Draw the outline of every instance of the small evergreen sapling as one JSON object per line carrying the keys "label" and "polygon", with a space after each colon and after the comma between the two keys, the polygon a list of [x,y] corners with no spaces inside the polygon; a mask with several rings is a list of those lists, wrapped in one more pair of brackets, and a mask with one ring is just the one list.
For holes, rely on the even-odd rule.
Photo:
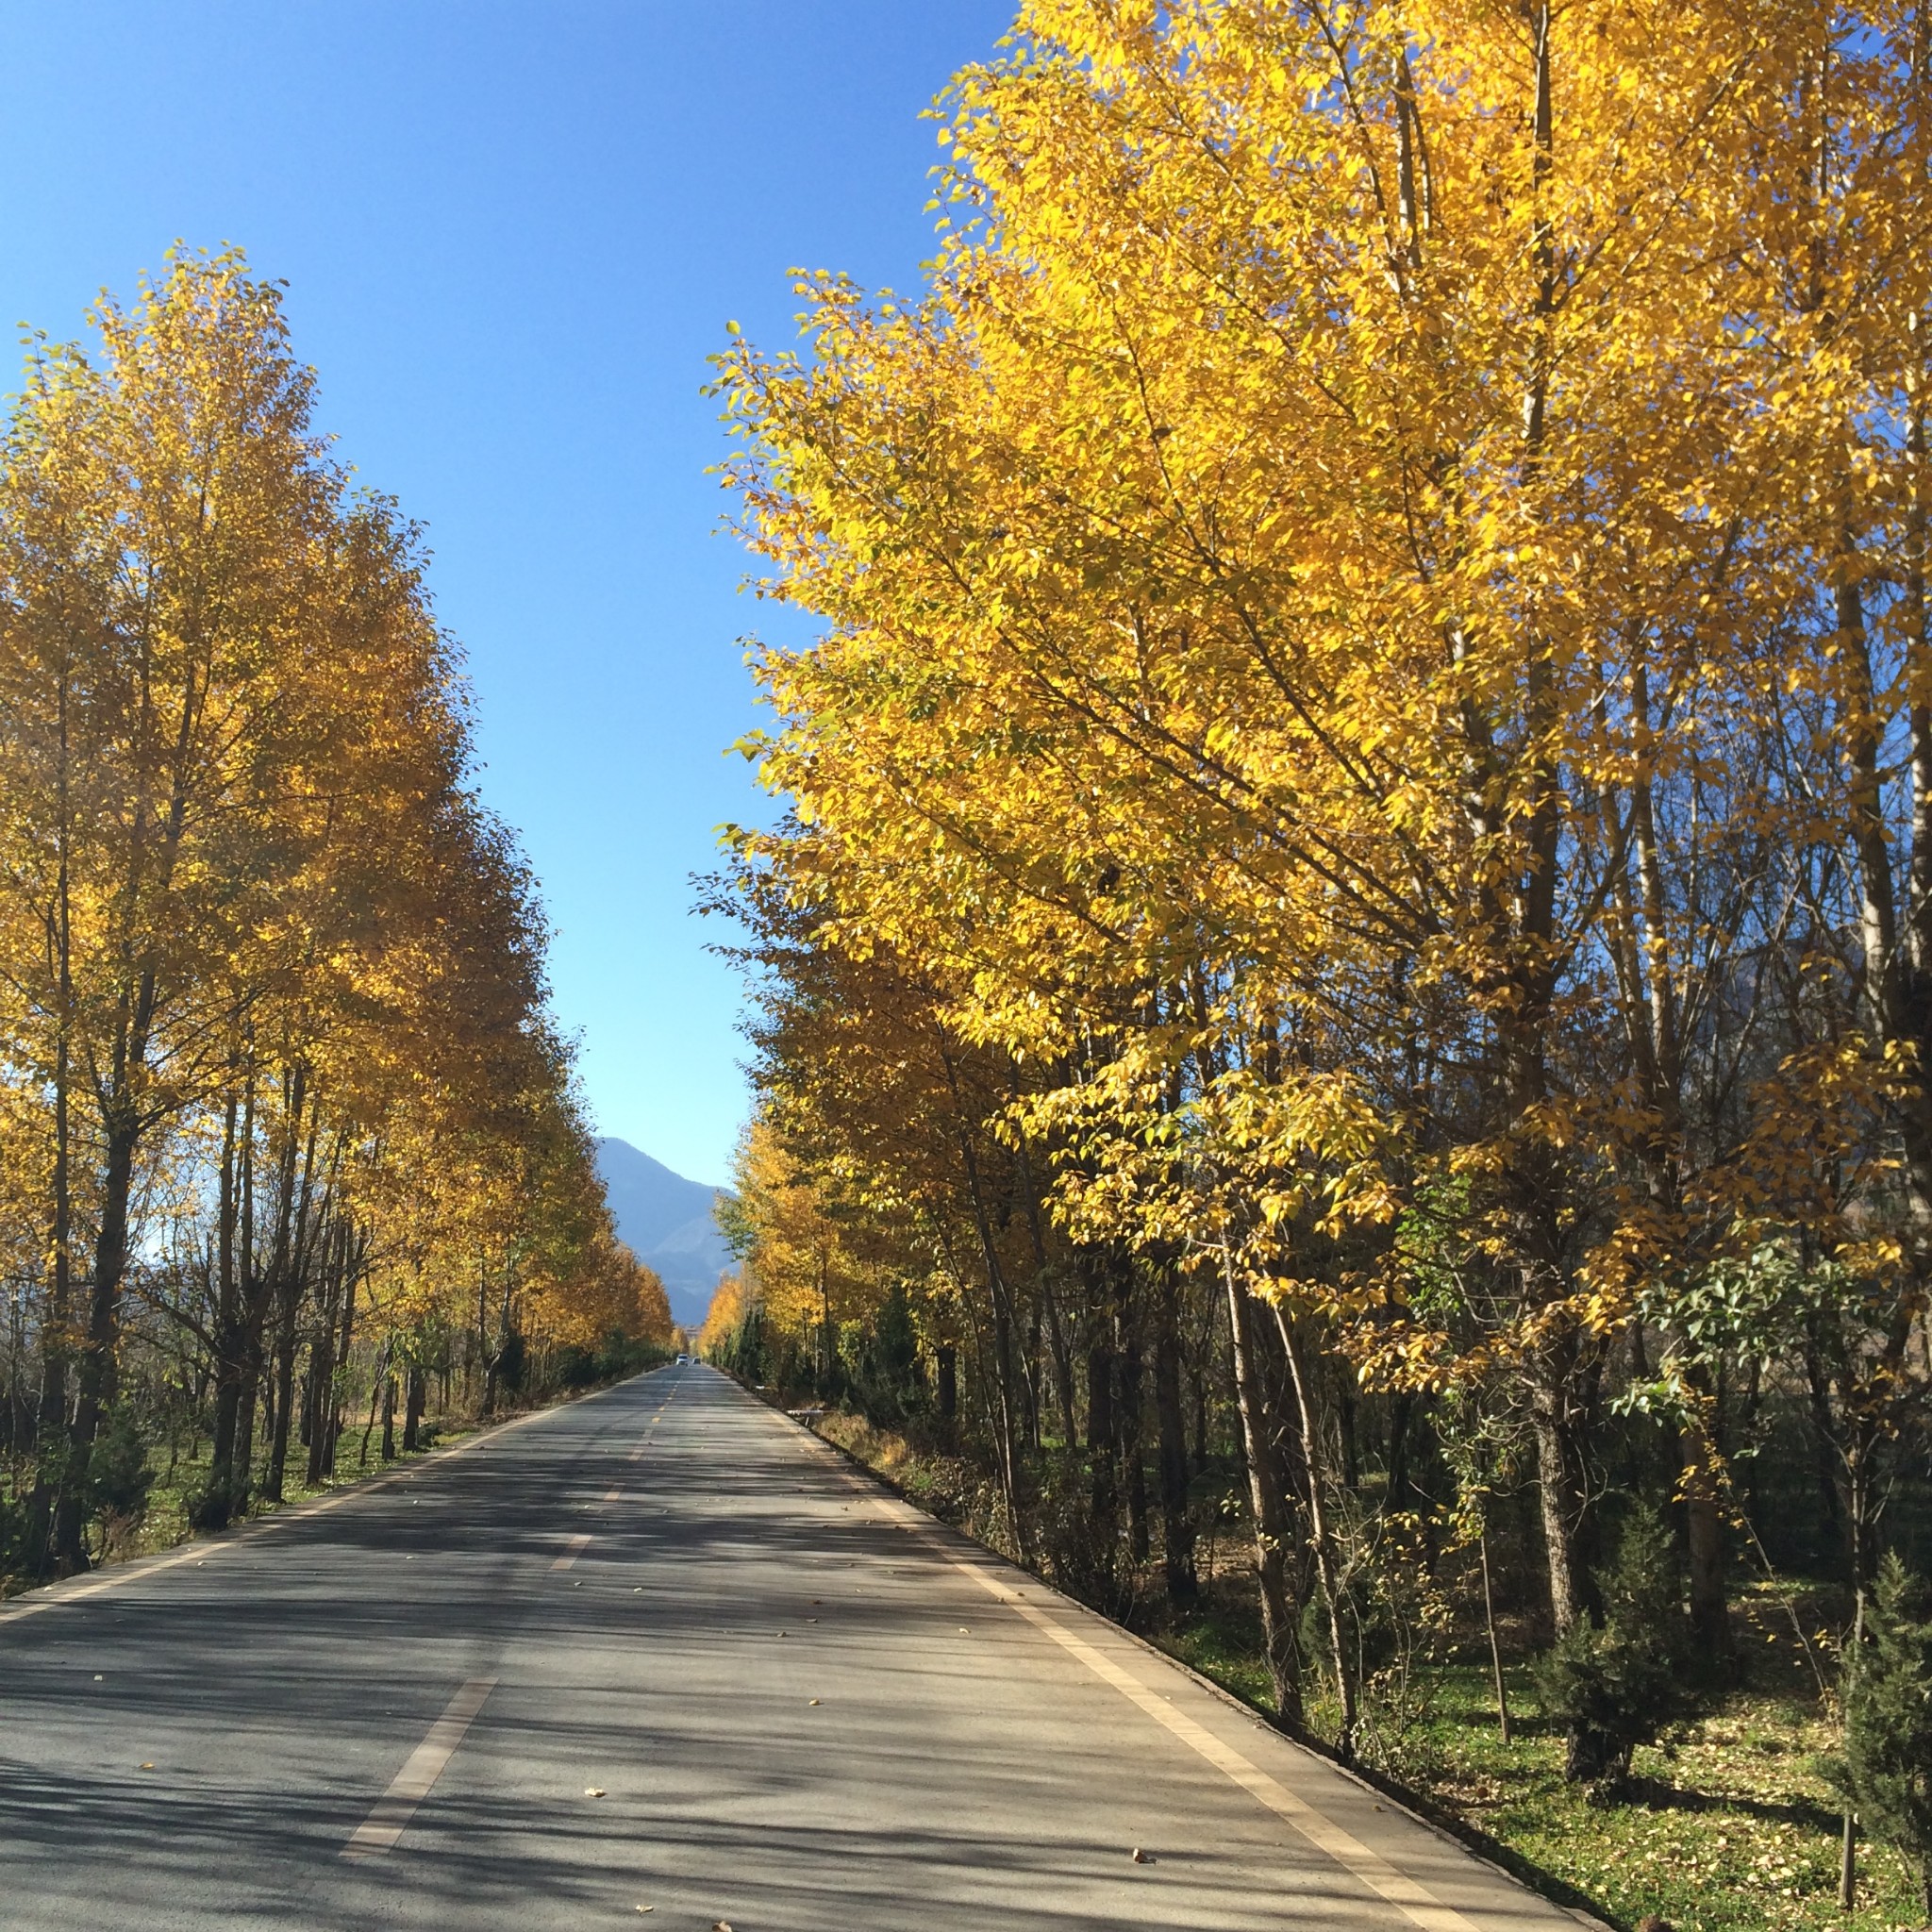
{"label": "small evergreen sapling", "polygon": [[1569,1735],[1566,1775],[1611,1798],[1627,1783],[1634,1747],[1654,1740],[1666,1726],[1696,1714],[1702,1703],[1690,1680],[1690,1630],[1670,1533],[1657,1511],[1641,1507],[1625,1521],[1614,1563],[1604,1580],[1605,1618],[1600,1624],[1582,1617],[1538,1665],[1538,1686],[1547,1710],[1565,1723]]}
{"label": "small evergreen sapling", "polygon": [[1932,1920],[1932,1588],[1889,1552],[1881,1564],[1863,1643],[1848,1690],[1842,1781],[1866,1831],[1901,1852],[1919,1875],[1928,1920]]}
{"label": "small evergreen sapling", "polygon": [[91,1508],[132,1519],[139,1518],[145,1510],[155,1474],[147,1467],[147,1448],[136,1418],[126,1407],[118,1406],[108,1412],[92,1447],[89,1461],[88,1491]]}

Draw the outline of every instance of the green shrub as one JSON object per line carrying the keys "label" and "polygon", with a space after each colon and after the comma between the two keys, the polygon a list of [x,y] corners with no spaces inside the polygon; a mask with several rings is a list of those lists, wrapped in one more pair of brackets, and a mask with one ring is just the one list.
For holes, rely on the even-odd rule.
{"label": "green shrub", "polygon": [[1604,1579],[1605,1616],[1601,1624],[1581,1617],[1537,1665],[1537,1684],[1546,1710],[1564,1724],[1568,1733],[1566,1777],[1591,1785],[1600,1797],[1615,1798],[1627,1783],[1633,1751],[1638,1744],[1654,1741],[1665,1727],[1696,1715],[1703,1703],[1690,1673],[1690,1634],[1673,1542],[1657,1511],[1644,1507],[1633,1511],[1624,1527],[1614,1563]]}
{"label": "green shrub", "polygon": [[88,1467],[89,1501],[93,1511],[133,1520],[143,1515],[154,1477],[147,1465],[147,1445],[130,1410],[118,1407],[107,1415],[92,1445]]}
{"label": "green shrub", "polygon": [[1864,1645],[1857,1657],[1847,1692],[1845,1751],[1838,1777],[1867,1830],[1900,1852],[1919,1874],[1928,1918],[1932,1918],[1932,1588],[1890,1553],[1881,1564]]}
{"label": "green shrub", "polygon": [[505,1337],[495,1366],[496,1386],[503,1391],[517,1392],[523,1389],[527,1364],[527,1345],[522,1333],[512,1328]]}
{"label": "green shrub", "polygon": [[847,1323],[841,1328],[840,1342],[841,1363],[850,1398],[875,1427],[895,1427],[924,1407],[924,1389],[918,1346],[907,1289],[896,1283],[869,1323]]}
{"label": "green shrub", "polygon": [[34,1555],[29,1546],[31,1541],[27,1508],[0,1495],[0,1596],[5,1594],[7,1586],[12,1578],[32,1574],[35,1567]]}
{"label": "green shrub", "polygon": [[211,1475],[206,1482],[190,1488],[183,1493],[182,1506],[185,1520],[191,1529],[203,1532],[219,1531],[226,1526],[235,1514],[235,1505],[225,1477]]}

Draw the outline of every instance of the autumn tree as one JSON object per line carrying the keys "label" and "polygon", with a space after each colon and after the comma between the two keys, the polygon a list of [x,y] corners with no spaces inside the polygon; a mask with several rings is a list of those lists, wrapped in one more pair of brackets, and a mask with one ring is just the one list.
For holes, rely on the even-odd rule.
{"label": "autumn tree", "polygon": [[[801,353],[727,353],[720,388],[742,442],[727,475],[769,594],[818,619],[818,641],[756,659],[776,722],[750,746],[794,818],[740,847],[809,920],[824,975],[890,970],[926,991],[944,1033],[1019,1070],[981,1105],[993,1138],[1033,1151],[1048,1214],[1084,1263],[1223,1280],[1278,1695],[1287,1703],[1306,1550],[1341,1676],[1350,1405],[1467,1394],[1518,1419],[1535,1460],[1550,1630],[1601,1620],[1598,1448],[1619,1382],[1667,1424],[1703,1664],[1726,1652],[1726,1373],[1708,1348],[1710,1291],[1771,1244],[1792,1243],[1862,1336],[1846,1357],[1918,1400],[1911,1343],[1923,1308],[1914,911],[1926,772],[1918,759],[1925,36],[1917,15],[1719,4],[1664,15],[1612,0],[1571,9],[1039,0],[1002,61],[963,74],[942,105],[947,231],[922,290],[898,302],[809,275]],[[824,1091],[839,1132],[871,1103]],[[782,1038],[767,1049],[784,1079],[808,1078]]]}
{"label": "autumn tree", "polygon": [[[196,1511],[208,1523],[282,1492],[292,1440],[307,1443],[311,1479],[330,1468],[343,1371],[358,1336],[389,1347],[376,1308],[410,1304],[395,1282],[461,1280],[433,1315],[459,1334],[476,1264],[516,1280],[475,1331],[482,1350],[512,1332],[546,1348],[581,1341],[599,1324],[664,1340],[661,1291],[613,1241],[565,1051],[545,1010],[544,930],[526,866],[471,790],[468,705],[456,652],[430,608],[420,536],[391,503],[357,491],[312,423],[315,376],[293,357],[275,287],[232,254],[181,256],[129,306],[103,298],[88,346],[37,343],[0,454],[0,1076],[9,1158],[4,1241],[33,1258],[32,1390],[25,1534],[11,1564],[74,1570],[90,1560],[98,1442],[128,1399],[127,1362],[194,1361],[187,1388],[207,1387],[209,1471]],[[441,1201],[428,1207],[429,1174],[390,1185],[403,1151],[444,1162]],[[114,1457],[139,1437],[116,1420]]]}

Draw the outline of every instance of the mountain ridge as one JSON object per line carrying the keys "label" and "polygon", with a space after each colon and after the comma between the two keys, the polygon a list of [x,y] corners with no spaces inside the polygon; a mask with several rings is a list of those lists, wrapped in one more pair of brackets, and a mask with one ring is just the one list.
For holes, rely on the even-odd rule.
{"label": "mountain ridge", "polygon": [[702,1322],[720,1274],[733,1267],[733,1258],[715,1219],[715,1204],[727,1191],[688,1179],[619,1137],[601,1137],[596,1143],[596,1166],[618,1235],[663,1280],[675,1321],[691,1327]]}

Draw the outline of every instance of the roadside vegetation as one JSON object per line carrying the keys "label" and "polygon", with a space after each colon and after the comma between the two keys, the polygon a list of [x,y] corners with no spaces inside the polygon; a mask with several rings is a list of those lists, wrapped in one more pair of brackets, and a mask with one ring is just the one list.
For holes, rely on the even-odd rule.
{"label": "roadside vegetation", "polygon": [[962,75],[941,103],[938,258],[908,296],[807,275],[797,352],[731,341],[718,387],[740,444],[725,475],[765,594],[817,620],[817,642],[754,654],[772,722],[745,744],[783,813],[737,836],[709,894],[752,985],[758,1110],[740,1155],[733,1236],[743,1262],[706,1325],[713,1358],[839,1412],[826,1422],[1025,1563],[1227,1677],[1299,1733],[1455,1808],[1635,1924],[1924,1924],[1932,1851],[1928,1287],[1932,1247],[1932,23],[1918,7],[1306,5],[1304,0],[1033,0],[1002,59]]}
{"label": "roadside vegetation", "polygon": [[662,1286],[614,1240],[573,1079],[570,1051],[546,1011],[543,921],[514,837],[477,799],[460,658],[429,607],[421,538],[391,501],[356,491],[312,423],[314,375],[292,356],[276,290],[231,255],[181,257],[128,308],[103,298],[84,346],[35,341],[0,447],[0,1590],[14,1588],[286,1498],[424,1441],[425,1431],[561,1388],[672,1339]]}

